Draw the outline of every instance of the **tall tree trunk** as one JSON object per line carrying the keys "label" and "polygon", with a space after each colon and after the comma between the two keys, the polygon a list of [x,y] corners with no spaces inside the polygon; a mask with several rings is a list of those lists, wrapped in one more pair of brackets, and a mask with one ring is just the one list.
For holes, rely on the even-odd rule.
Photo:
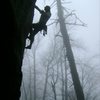
{"label": "tall tree trunk", "polygon": [[65,65],[64,63],[65,69],[65,100],[68,100],[68,95],[67,82],[67,67],[66,60],[66,56],[64,55],[65,56],[64,60],[66,61],[64,61]]}
{"label": "tall tree trunk", "polygon": [[25,44],[26,38],[25,38],[27,35],[30,29],[30,25],[32,24],[32,19],[34,11],[34,7],[36,0],[6,0],[1,2],[1,4],[4,6],[1,9],[2,15],[1,13],[1,18],[3,21],[1,23],[1,38],[3,38],[1,42],[0,40],[1,46],[1,53],[4,55],[1,55],[2,60],[1,62],[3,75],[2,73],[1,77],[2,75],[1,81],[2,85],[1,86],[3,87],[1,91],[2,91],[3,100],[6,100],[6,97],[9,100],[19,100],[20,96],[20,88],[22,80],[22,72],[21,70],[23,58]]}
{"label": "tall tree trunk", "polygon": [[64,79],[64,75],[62,63],[62,58],[61,61],[61,70],[62,82],[62,87],[61,91],[62,93],[61,92],[62,96],[62,100],[65,100],[64,95],[64,81],[65,83]]}
{"label": "tall tree trunk", "polygon": [[45,82],[43,94],[43,100],[45,100],[46,96],[47,86],[48,78],[49,66],[48,64],[45,77]]}
{"label": "tall tree trunk", "polygon": [[32,69],[30,65],[29,71],[30,69],[29,74],[29,89],[30,93],[29,100],[32,100],[32,93],[33,95],[32,90]]}
{"label": "tall tree trunk", "polygon": [[34,66],[34,93],[33,94],[34,100],[36,100],[36,50],[34,50],[34,55],[33,53],[34,59],[33,58],[34,62],[33,61],[34,65],[33,68]]}
{"label": "tall tree trunk", "polygon": [[51,82],[52,88],[54,95],[54,100],[57,100],[56,88],[56,83],[55,82]]}
{"label": "tall tree trunk", "polygon": [[84,100],[84,95],[80,82],[76,67],[76,66],[73,54],[70,43],[68,34],[65,23],[65,20],[63,16],[63,12],[61,4],[61,0],[57,0],[57,4],[58,14],[60,26],[60,29],[63,37],[63,41],[65,45],[67,53],[67,57],[68,59],[71,72],[73,82],[76,94],[77,98],[77,100]]}

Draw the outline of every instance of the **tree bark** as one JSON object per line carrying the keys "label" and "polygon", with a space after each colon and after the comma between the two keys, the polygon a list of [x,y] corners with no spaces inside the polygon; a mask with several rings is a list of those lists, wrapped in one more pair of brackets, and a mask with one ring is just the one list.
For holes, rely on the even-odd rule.
{"label": "tree bark", "polygon": [[62,100],[66,100],[65,99],[64,96],[65,98],[64,91],[64,81],[65,83],[64,79],[64,75],[62,63],[62,58],[61,60],[61,70],[62,82],[62,89],[61,90],[62,94],[61,92],[62,96]]}
{"label": "tree bark", "polygon": [[46,96],[47,88],[48,79],[49,69],[49,65],[48,65],[46,70],[45,81],[44,89],[43,94],[43,100],[45,100]]}
{"label": "tree bark", "polygon": [[34,93],[33,94],[34,100],[36,100],[36,50],[34,50],[34,55],[33,53],[34,59],[33,58],[34,62],[33,60],[34,66],[33,65],[34,68]]}
{"label": "tree bark", "polygon": [[56,88],[56,83],[55,82],[51,82],[52,88],[54,95],[54,100],[57,100]]}
{"label": "tree bark", "polygon": [[1,46],[2,47],[1,52],[4,55],[1,55],[2,61],[1,63],[2,67],[2,71],[3,73],[1,83],[2,81],[2,85],[1,86],[3,87],[1,91],[2,91],[3,100],[6,100],[6,97],[9,100],[19,100],[20,96],[20,89],[22,78],[22,72],[21,70],[23,58],[25,44],[27,35],[30,29],[30,25],[32,24],[32,20],[34,11],[34,7],[36,0],[5,0],[0,3],[3,5],[1,9],[2,13],[1,15],[1,19],[3,20],[1,24],[2,25],[1,28],[2,36],[0,37],[3,37],[3,41],[0,40]]}
{"label": "tree bark", "polygon": [[60,29],[63,37],[63,41],[65,45],[67,53],[67,57],[68,59],[71,72],[73,82],[76,94],[77,98],[77,100],[86,100],[84,99],[84,95],[80,82],[79,77],[77,71],[75,62],[73,54],[70,43],[68,34],[65,23],[64,24],[65,20],[63,16],[63,12],[61,4],[61,1],[59,0],[57,0],[57,4],[58,14],[60,26]]}
{"label": "tree bark", "polygon": [[68,100],[68,94],[67,83],[68,79],[67,78],[67,68],[66,59],[66,55],[64,58],[65,62],[64,60],[65,65],[64,63],[65,67],[65,100]]}

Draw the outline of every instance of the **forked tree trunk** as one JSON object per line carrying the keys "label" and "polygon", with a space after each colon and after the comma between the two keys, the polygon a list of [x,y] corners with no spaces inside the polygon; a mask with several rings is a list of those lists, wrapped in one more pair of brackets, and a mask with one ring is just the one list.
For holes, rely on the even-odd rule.
{"label": "forked tree trunk", "polygon": [[84,99],[84,95],[80,82],[79,77],[77,71],[75,62],[73,54],[70,43],[68,34],[65,23],[65,20],[63,16],[63,12],[61,4],[61,0],[57,0],[57,4],[58,14],[60,26],[60,29],[63,37],[63,41],[66,48],[67,53],[67,57],[68,59],[71,72],[73,82],[76,94],[77,98],[77,100],[86,100]]}
{"label": "forked tree trunk", "polygon": [[66,55],[64,58],[65,62],[64,60],[65,65],[64,63],[65,67],[65,100],[68,100],[68,94],[67,83],[68,83],[67,80],[68,82],[67,75],[67,68],[66,59]]}
{"label": "forked tree trunk", "polygon": [[61,92],[62,96],[62,100],[65,100],[64,96],[65,98],[64,91],[64,81],[65,83],[64,79],[64,75],[62,63],[62,58],[61,61],[61,65],[60,63],[61,68],[61,72],[62,82],[62,89],[61,90],[62,94]]}

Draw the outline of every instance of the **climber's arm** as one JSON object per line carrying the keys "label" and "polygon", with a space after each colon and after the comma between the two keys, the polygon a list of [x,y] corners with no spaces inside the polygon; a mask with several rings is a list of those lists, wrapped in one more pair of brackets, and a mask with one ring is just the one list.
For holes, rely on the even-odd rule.
{"label": "climber's arm", "polygon": [[35,5],[35,7],[41,14],[42,12],[42,10],[40,8]]}

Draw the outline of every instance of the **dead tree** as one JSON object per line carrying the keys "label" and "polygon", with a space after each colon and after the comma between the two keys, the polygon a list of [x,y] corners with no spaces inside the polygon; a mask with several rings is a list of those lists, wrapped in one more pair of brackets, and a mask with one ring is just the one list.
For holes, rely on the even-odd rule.
{"label": "dead tree", "polygon": [[43,99],[41,100],[45,100],[46,98],[47,87],[48,79],[49,69],[49,65],[45,66],[48,68],[46,68],[45,81],[43,93]]}
{"label": "dead tree", "polygon": [[64,95],[64,87],[65,83],[63,82],[65,82],[64,77],[63,67],[62,62],[62,58],[60,63],[61,69],[61,76],[62,80],[61,78],[62,83],[62,87],[61,92],[62,96],[62,100],[65,100]]}
{"label": "dead tree", "polygon": [[66,55],[69,62],[69,64],[71,72],[73,82],[76,94],[77,98],[77,100],[85,100],[83,91],[81,85],[77,71],[74,57],[71,47],[69,38],[65,23],[65,20],[63,16],[64,15],[63,12],[61,2],[61,0],[57,0],[57,5],[58,13],[60,28],[63,38],[63,41],[66,48],[66,53],[67,51]]}
{"label": "dead tree", "polygon": [[68,79],[67,81],[67,69],[66,58],[66,54],[64,58],[65,62],[64,60],[65,70],[65,100],[68,100],[68,94],[67,83]]}

